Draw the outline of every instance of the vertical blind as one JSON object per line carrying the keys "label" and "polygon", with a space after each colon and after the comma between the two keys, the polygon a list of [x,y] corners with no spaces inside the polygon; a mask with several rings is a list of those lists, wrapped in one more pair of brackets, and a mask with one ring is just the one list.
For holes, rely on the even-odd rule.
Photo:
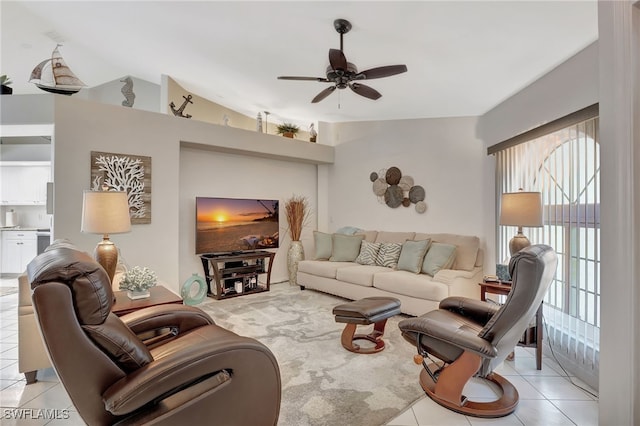
{"label": "vertical blind", "polygon": [[[524,232],[532,243],[548,244],[557,251],[559,263],[555,277],[545,298],[544,315],[551,344],[583,368],[598,370],[600,313],[600,157],[598,138],[598,118],[594,117],[573,124],[539,137],[494,151],[496,158],[496,212],[500,211],[500,194],[520,190],[541,192],[544,206],[544,225],[540,228],[523,228]],[[508,242],[518,232],[516,227],[496,226],[497,260],[505,264],[508,260]]]}

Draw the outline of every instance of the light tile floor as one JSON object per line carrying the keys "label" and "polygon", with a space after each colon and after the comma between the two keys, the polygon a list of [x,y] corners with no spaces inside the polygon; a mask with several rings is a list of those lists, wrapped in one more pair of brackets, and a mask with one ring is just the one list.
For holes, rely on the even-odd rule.
{"label": "light tile floor", "polygon": [[[509,416],[497,419],[481,419],[458,414],[444,408],[424,396],[397,417],[389,422],[387,426],[457,426],[493,425],[498,426],[571,425],[586,426],[598,424],[598,405],[597,398],[573,385],[552,358],[545,357],[542,371],[536,370],[533,348],[516,348],[515,361],[507,361],[495,371],[506,377],[519,389],[520,401],[516,412]],[[23,375],[18,372],[18,329],[17,312],[18,294],[0,295],[0,422],[1,426],[52,425],[84,425],[52,369],[38,372],[38,382],[27,386]],[[495,395],[490,388],[481,383],[473,383],[465,389],[465,394],[473,400],[491,400]],[[32,417],[43,417],[42,410],[64,410],[65,419],[48,419]],[[17,279],[0,278],[0,287],[17,286]],[[15,419],[17,413],[32,419]],[[587,389],[588,387],[575,378],[571,379]],[[12,411],[18,407],[21,411]]]}

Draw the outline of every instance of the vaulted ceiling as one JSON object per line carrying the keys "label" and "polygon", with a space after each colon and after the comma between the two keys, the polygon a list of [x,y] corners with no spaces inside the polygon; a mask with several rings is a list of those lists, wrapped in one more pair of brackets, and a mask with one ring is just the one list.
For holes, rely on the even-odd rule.
{"label": "vaulted ceiling", "polygon": [[[271,111],[272,119],[302,123],[480,115],[543,75],[597,39],[597,1],[344,1],[232,2],[140,1],[136,2],[86,1],[57,2],[1,1],[1,73],[11,76],[15,94],[42,92],[27,81],[34,66],[50,55],[57,42],[63,45],[60,51],[71,68],[90,88],[129,75],[159,84],[162,73],[171,76],[189,91],[253,117],[260,111]],[[330,48],[339,48],[339,36],[332,26],[336,17],[350,20],[353,29],[344,36],[344,54],[361,70],[385,65],[407,64],[407,73],[365,82],[383,95],[376,102],[347,90],[337,90],[319,104],[309,102],[329,83],[276,80],[281,75],[324,77]]]}

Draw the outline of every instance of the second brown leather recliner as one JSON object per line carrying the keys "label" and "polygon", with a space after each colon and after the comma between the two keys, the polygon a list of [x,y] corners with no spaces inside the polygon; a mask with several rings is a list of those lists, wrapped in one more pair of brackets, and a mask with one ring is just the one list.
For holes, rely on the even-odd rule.
{"label": "second brown leather recliner", "polygon": [[[181,305],[161,305],[139,310],[120,318],[111,313],[113,294],[105,270],[87,254],[67,247],[52,248],[35,258],[28,266],[27,270],[33,293],[32,298],[40,329],[50,358],[58,376],[79,414],[87,424],[94,425],[154,423],[159,425],[200,424],[206,420],[213,424],[244,425],[276,425],[279,414],[281,393],[281,381],[277,361],[269,349],[254,339],[239,336],[215,324],[209,316],[198,308]],[[153,336],[144,341],[138,337]]]}
{"label": "second brown leather recliner", "polygon": [[[442,300],[438,309],[419,317],[400,321],[399,326],[405,339],[417,347],[418,354],[415,359],[425,366],[420,375],[420,383],[426,394],[437,403],[457,412],[478,417],[499,417],[508,415],[515,410],[519,399],[518,392],[512,384],[493,371],[511,352],[529,325],[540,305],[555,274],[557,263],[557,256],[551,247],[544,245],[534,245],[519,252],[510,260],[510,273],[513,279],[512,288],[504,304],[500,306],[470,298],[452,297]],[[498,400],[489,402],[470,401],[462,394],[464,386],[474,375],[496,383],[503,393]],[[424,357],[437,357],[441,362],[426,363]]]}

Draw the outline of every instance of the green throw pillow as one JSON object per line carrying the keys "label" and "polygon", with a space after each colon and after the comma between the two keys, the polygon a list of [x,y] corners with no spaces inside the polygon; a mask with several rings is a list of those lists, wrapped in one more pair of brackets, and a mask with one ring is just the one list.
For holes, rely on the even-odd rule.
{"label": "green throw pillow", "polygon": [[403,243],[397,266],[397,270],[403,270],[419,274],[421,271],[424,258],[431,244],[431,240],[429,239],[417,241],[409,240]]}
{"label": "green throw pillow", "polygon": [[422,266],[422,272],[427,274],[433,276],[440,270],[449,268],[454,264],[456,252],[456,247],[455,245],[433,242],[426,254]]}
{"label": "green throw pillow", "polygon": [[360,264],[365,265],[376,265],[376,260],[378,253],[380,249],[381,243],[373,243],[363,240],[361,243],[360,253],[359,254],[355,261]]}
{"label": "green throw pillow", "polygon": [[331,257],[332,253],[332,238],[331,234],[323,233],[318,231],[314,231],[313,234],[314,238],[315,250],[315,260],[327,260]]}
{"label": "green throw pillow", "polygon": [[330,259],[328,260],[336,262],[340,261],[349,262],[353,262],[358,256],[360,252],[361,241],[365,237],[361,235],[355,236],[339,234],[332,234],[332,253]]}
{"label": "green throw pillow", "polygon": [[391,268],[395,268],[397,264],[400,254],[402,246],[402,243],[382,243],[376,259],[376,265],[383,266]]}

